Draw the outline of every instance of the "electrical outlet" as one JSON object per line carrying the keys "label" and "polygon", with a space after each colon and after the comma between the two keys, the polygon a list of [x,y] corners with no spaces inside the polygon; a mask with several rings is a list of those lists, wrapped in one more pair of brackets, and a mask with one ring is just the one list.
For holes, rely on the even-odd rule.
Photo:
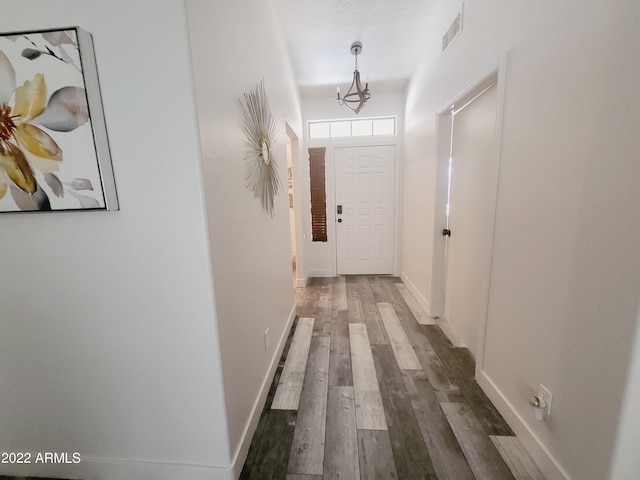
{"label": "electrical outlet", "polygon": [[269,328],[267,328],[264,333],[264,341],[265,349],[266,351],[269,347],[270,343],[270,332]]}
{"label": "electrical outlet", "polygon": [[545,407],[545,411],[546,415],[550,415],[551,411],[552,398],[552,394],[544,385],[540,384],[539,385],[538,396],[544,401]]}

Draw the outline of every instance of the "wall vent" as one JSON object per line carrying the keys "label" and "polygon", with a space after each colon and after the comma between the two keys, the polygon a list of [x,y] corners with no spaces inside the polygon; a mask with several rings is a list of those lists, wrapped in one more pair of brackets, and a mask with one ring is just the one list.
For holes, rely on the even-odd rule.
{"label": "wall vent", "polygon": [[458,37],[462,30],[462,16],[464,8],[464,3],[461,10],[457,15],[450,26],[447,31],[442,38],[442,52],[444,52],[454,40]]}

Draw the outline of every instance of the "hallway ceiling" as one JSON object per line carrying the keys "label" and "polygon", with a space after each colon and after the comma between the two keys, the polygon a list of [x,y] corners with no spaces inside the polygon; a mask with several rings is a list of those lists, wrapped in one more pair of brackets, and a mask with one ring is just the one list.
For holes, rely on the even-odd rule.
{"label": "hallway ceiling", "polygon": [[338,84],[345,92],[352,80],[355,58],[350,52],[350,45],[358,39],[363,43],[363,52],[357,57],[363,83],[368,81],[372,92],[403,90],[421,55],[425,39],[424,30],[433,1],[422,0],[276,0],[282,26],[290,53],[295,77],[303,97],[334,95]]}

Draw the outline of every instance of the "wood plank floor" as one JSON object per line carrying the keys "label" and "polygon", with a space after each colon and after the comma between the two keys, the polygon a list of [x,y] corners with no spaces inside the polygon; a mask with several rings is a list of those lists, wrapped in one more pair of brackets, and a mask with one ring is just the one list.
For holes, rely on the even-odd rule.
{"label": "wood plank floor", "polygon": [[286,362],[271,407],[272,409],[287,410],[298,410],[311,342],[314,323],[314,318],[299,318],[292,341],[292,345],[287,356]]}
{"label": "wood plank floor", "polygon": [[[474,380],[474,362],[467,349],[453,345],[438,324],[429,318],[400,279],[388,276],[347,276],[312,279],[307,287],[296,292],[297,314],[301,321],[295,322],[254,437],[240,478],[259,480],[363,479],[544,480],[543,476],[506,423]],[[303,379],[297,374],[304,363],[300,358],[300,351],[309,351]],[[312,332],[311,344],[295,345],[297,337],[307,343],[310,328]],[[306,335],[293,334],[299,327]],[[278,400],[293,397],[291,403]],[[279,385],[283,393],[276,393]]]}

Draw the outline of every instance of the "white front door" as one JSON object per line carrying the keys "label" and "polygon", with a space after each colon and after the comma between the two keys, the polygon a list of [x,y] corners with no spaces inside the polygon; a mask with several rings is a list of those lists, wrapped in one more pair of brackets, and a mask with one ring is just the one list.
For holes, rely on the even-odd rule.
{"label": "white front door", "polygon": [[370,147],[344,147],[335,149],[335,181],[337,257],[337,274],[393,274],[394,259],[395,166],[395,146],[372,146]]}

